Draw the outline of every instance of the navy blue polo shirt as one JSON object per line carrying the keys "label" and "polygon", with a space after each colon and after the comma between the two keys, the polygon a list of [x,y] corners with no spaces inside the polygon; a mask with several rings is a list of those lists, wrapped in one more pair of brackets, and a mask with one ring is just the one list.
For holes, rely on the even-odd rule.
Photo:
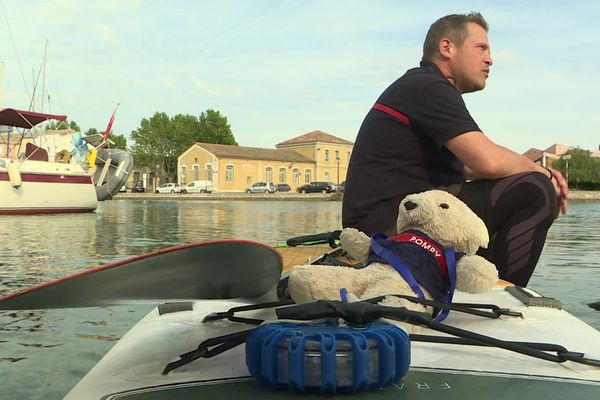
{"label": "navy blue polo shirt", "polygon": [[343,202],[342,222],[344,227],[354,227],[370,235],[375,232],[384,232],[395,225],[400,201],[408,194],[464,183],[464,166],[461,161],[443,146],[446,142],[462,133],[480,130],[468,111],[459,91],[449,83],[435,64],[422,61],[420,67],[409,70],[385,90],[376,102],[389,110],[401,113],[408,120],[403,122],[389,113],[378,109],[371,109],[366,116],[358,132],[348,169]]}

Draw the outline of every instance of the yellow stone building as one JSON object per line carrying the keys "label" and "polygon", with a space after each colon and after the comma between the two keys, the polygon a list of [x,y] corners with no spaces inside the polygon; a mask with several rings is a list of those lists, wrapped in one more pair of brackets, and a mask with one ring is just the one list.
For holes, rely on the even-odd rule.
{"label": "yellow stone building", "polygon": [[314,131],[277,144],[275,149],[258,148],[239,146],[202,143],[195,143],[178,158],[178,180],[181,185],[200,180],[212,181],[214,192],[238,192],[243,191],[254,182],[262,181],[289,184],[294,192],[298,186],[315,181],[326,181],[338,184],[345,180],[349,160],[354,143],[321,131]]}

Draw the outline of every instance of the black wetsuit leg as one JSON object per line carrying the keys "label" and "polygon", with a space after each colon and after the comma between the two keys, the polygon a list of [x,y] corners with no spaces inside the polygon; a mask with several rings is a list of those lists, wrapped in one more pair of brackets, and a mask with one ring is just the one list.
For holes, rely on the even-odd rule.
{"label": "black wetsuit leg", "polygon": [[486,223],[490,236],[490,242],[487,249],[480,249],[479,254],[496,265],[500,278],[521,286],[526,286],[534,270],[543,248],[548,230],[558,215],[558,200],[552,183],[543,173],[531,172],[511,176],[495,180],[478,180],[464,184],[458,196]]}

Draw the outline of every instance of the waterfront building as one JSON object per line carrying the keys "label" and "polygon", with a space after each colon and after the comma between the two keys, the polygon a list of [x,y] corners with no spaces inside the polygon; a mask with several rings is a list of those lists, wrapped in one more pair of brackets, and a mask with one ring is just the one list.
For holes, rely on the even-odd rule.
{"label": "waterfront building", "polygon": [[345,180],[349,160],[354,143],[321,131],[314,131],[277,144],[275,149],[203,143],[195,143],[178,157],[178,181],[181,186],[192,181],[212,181],[213,190],[219,192],[238,192],[243,191],[254,182],[262,181],[289,184],[293,190],[304,184],[315,181],[325,181],[339,184]]}

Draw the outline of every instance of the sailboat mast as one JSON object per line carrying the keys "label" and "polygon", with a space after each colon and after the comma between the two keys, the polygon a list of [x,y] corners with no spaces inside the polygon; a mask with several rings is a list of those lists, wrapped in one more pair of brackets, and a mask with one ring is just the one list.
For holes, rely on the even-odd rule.
{"label": "sailboat mast", "polygon": [[0,61],[0,109],[4,108],[3,107],[2,105],[3,99],[3,94],[4,88],[3,89],[4,70],[4,62],[2,61]]}
{"label": "sailboat mast", "polygon": [[41,111],[43,114],[44,110],[44,106],[45,86],[46,66],[47,60],[47,56],[48,40],[46,39],[45,43],[45,47],[43,61],[42,83],[41,100]]}

